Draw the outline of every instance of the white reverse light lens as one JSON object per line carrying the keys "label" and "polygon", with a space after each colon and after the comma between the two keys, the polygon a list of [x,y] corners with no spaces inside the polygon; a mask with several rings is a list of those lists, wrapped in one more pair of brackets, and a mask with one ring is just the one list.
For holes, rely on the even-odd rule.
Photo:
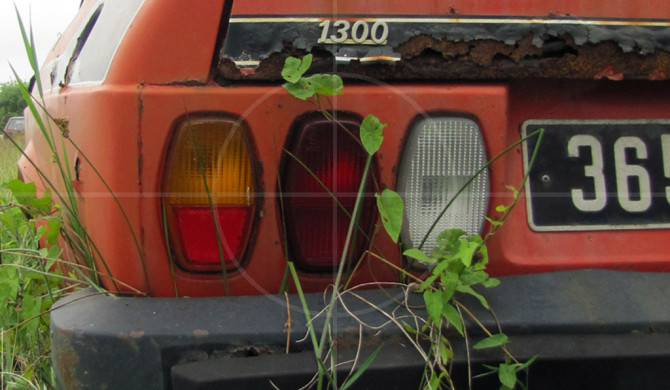
{"label": "white reverse light lens", "polygon": [[[424,119],[417,122],[410,131],[400,167],[398,189],[405,201],[405,215],[401,237],[406,247],[418,248],[434,222],[458,192],[487,162],[484,145],[478,126],[474,121],[463,118],[437,117]],[[470,234],[477,234],[481,232],[487,211],[489,184],[488,173],[485,169],[459,194],[448,208],[426,240],[422,248],[429,256],[436,247],[438,234],[447,228],[459,228]]]}

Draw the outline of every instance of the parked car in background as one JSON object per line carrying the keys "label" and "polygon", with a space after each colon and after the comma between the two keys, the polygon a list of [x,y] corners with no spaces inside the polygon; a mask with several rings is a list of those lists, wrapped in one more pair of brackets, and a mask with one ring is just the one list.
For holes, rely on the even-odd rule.
{"label": "parked car in background", "polygon": [[[78,149],[68,144],[68,164],[81,218],[96,251],[104,286],[121,296],[95,295],[88,290],[74,294],[51,313],[55,378],[62,389],[135,389],[268,388],[270,379],[281,388],[296,388],[308,381],[316,369],[308,342],[301,341],[307,327],[294,286],[283,296],[288,259],[294,262],[313,314],[323,307],[322,294],[332,283],[349,219],[300,161],[351,210],[366,154],[350,134],[370,112],[388,124],[383,144],[374,161],[371,183],[399,191],[406,204],[400,247],[378,231],[372,196],[360,223],[362,233],[351,253],[350,285],[378,286],[399,280],[394,267],[410,268],[400,248],[416,248],[458,190],[497,153],[540,128],[545,130],[534,165],[529,164],[538,139],[513,149],[481,173],[440,219],[436,231],[456,227],[472,234],[488,232],[498,205],[510,203],[512,191],[529,174],[524,196],[497,235],[488,240],[489,272],[501,278],[501,285],[485,294],[498,317],[481,317],[486,325],[502,327],[511,339],[509,348],[520,360],[539,355],[531,370],[531,388],[660,388],[667,386],[670,357],[670,171],[670,2],[629,0],[555,1],[470,0],[401,2],[338,0],[253,1],[86,0],[40,70],[47,109]],[[344,361],[357,354],[358,319],[379,327],[365,329],[363,346],[386,345],[359,385],[370,388],[419,388],[424,361],[402,341],[402,329],[353,296],[336,318],[335,342]],[[333,126],[312,102],[297,100],[281,88],[284,60],[313,54],[312,72],[334,72],[344,77],[345,93],[325,103],[344,126]],[[28,120],[26,155],[20,162],[21,177],[43,185],[31,160],[46,174],[54,173],[52,157],[33,120]],[[456,374],[467,377],[468,363],[495,362],[501,356],[467,352],[465,344],[456,346]],[[382,307],[392,307],[399,290],[374,287],[358,294]],[[434,232],[424,247],[428,252],[438,244]]]}
{"label": "parked car in background", "polygon": [[4,133],[1,135],[8,134],[10,135],[24,132],[24,117],[20,116],[16,116],[14,117],[10,117],[5,125],[4,129]]}

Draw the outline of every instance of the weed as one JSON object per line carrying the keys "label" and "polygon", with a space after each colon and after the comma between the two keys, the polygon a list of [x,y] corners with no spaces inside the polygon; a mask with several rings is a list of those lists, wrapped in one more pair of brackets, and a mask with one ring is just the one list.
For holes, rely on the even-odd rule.
{"label": "weed", "polygon": [[[6,181],[17,178],[17,162],[21,154],[21,150],[16,147],[7,137],[2,137],[0,140],[0,183],[8,182]],[[23,134],[17,134],[12,136],[16,144],[23,148],[25,142],[25,138]],[[7,200],[9,194],[7,190],[3,190],[0,197]]]}
{"label": "weed", "polygon": [[[88,162],[86,156],[69,137],[68,121],[52,117],[45,109],[43,92],[38,70],[32,31],[27,31],[17,10],[17,16],[25,49],[35,77],[35,87],[31,92],[15,73],[17,84],[41,135],[48,146],[54,166],[60,175],[58,187],[25,153],[23,158],[35,169],[46,190],[38,196],[35,184],[14,180],[17,176],[16,162],[22,154],[24,139],[22,135],[10,137],[7,133],[0,141],[0,182],[2,186],[0,210],[0,389],[49,389],[55,386],[50,358],[49,311],[55,301],[82,286],[91,286],[103,292],[99,276],[107,276],[117,286],[100,253],[80,221],[76,195],[72,186],[72,170],[68,162],[68,146],[74,149]],[[65,262],[60,255],[66,242],[73,262]],[[104,271],[96,270],[96,259],[103,265]],[[126,216],[117,199],[121,212]]]}
{"label": "weed", "polygon": [[[48,316],[43,315],[65,291],[58,287],[62,285],[61,272],[55,265],[59,260],[60,250],[55,243],[59,237],[60,221],[46,216],[32,217],[52,208],[53,204],[48,193],[39,199],[35,194],[35,186],[15,180],[7,183],[3,186],[12,191],[17,203],[0,202],[0,240],[1,244],[0,285],[0,315],[2,346],[0,351],[2,388],[40,388],[44,386],[53,387],[53,380],[50,363],[48,356],[50,345]],[[40,248],[40,240],[51,246]]]}
{"label": "weed", "polygon": [[[407,258],[421,263],[431,269],[425,280],[418,279],[408,271],[401,270],[405,280],[414,280],[405,289],[422,294],[428,316],[424,318],[415,318],[416,328],[405,322],[398,325],[426,361],[424,378],[421,388],[430,390],[455,388],[451,375],[454,353],[445,329],[452,327],[467,341],[466,322],[463,313],[469,314],[488,336],[473,346],[474,349],[499,348],[505,353],[505,361],[496,367],[489,365],[490,373],[497,373],[503,389],[527,388],[527,384],[517,376],[519,372],[526,371],[534,358],[526,362],[518,362],[505,347],[510,340],[502,332],[492,333],[482,325],[461,302],[456,299],[457,294],[474,296],[484,308],[489,309],[486,299],[478,290],[497,286],[500,282],[486,273],[488,258],[485,242],[503,223],[519,199],[519,191],[513,190],[513,202],[506,206],[500,206],[496,209],[504,214],[499,221],[489,220],[493,227],[485,239],[478,235],[468,235],[460,229],[447,229],[438,235],[438,248],[429,255],[420,250],[441,217],[457,196],[461,194],[474,179],[493,162],[526,140],[524,139],[507,148],[495,157],[466,183],[446,206],[427,233],[418,248],[405,250],[404,254]],[[343,381],[338,381],[335,368],[337,363],[335,358],[331,324],[331,316],[342,289],[342,274],[346,264],[352,235],[357,226],[359,211],[372,159],[383,142],[383,130],[386,125],[370,114],[362,122],[360,128],[360,140],[368,155],[354,209],[351,214],[349,227],[330,298],[325,310],[325,323],[319,340],[306,304],[295,267],[288,260],[288,266],[304,310],[318,368],[316,380],[317,388],[347,389],[362,374],[373,361],[380,349],[371,354],[361,366]],[[319,102],[319,96],[341,95],[343,84],[341,78],[336,75],[315,74],[308,77],[302,77],[311,65],[312,56],[308,54],[301,59],[290,57],[286,60],[282,75],[286,81],[284,88],[296,98],[304,100],[312,98],[326,118],[343,127]],[[396,192],[386,189],[376,195],[378,211],[387,234],[397,243],[402,224],[403,212],[402,198]],[[305,166],[301,164],[333,198],[333,193]],[[529,136],[542,136],[541,130]],[[375,258],[387,263],[385,259],[373,254]],[[427,342],[429,346],[426,352],[422,346]],[[527,180],[527,176],[523,179],[522,188]]]}

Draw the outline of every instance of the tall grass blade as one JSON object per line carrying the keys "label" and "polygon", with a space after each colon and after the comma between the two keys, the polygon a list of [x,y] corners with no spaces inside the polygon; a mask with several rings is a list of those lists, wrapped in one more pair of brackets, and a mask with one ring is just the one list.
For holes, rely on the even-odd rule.
{"label": "tall grass blade", "polygon": [[365,372],[375,359],[381,350],[383,345],[380,345],[363,363],[354,373],[354,374],[349,377],[341,387],[340,390],[346,390],[351,387],[360,376]]}

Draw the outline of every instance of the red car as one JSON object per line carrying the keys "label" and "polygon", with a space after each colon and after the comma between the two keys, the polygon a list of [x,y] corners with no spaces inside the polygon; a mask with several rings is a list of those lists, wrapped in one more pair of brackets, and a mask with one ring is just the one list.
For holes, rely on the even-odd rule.
{"label": "red car", "polygon": [[[68,119],[67,135],[82,151],[69,150],[71,173],[82,220],[98,251],[104,286],[124,294],[145,294],[149,298],[74,295],[52,312],[53,358],[57,381],[62,388],[164,389],[237,387],[266,389],[270,378],[290,389],[308,381],[316,368],[301,338],[306,328],[297,295],[278,295],[285,281],[287,258],[294,262],[314,313],[324,305],[320,294],[332,283],[349,219],[298,160],[303,161],[350,211],[366,155],[356,140],[324,118],[313,102],[297,100],[280,87],[285,58],[314,55],[311,72],[336,73],[344,77],[344,93],[325,103],[346,129],[356,129],[369,112],[388,124],[371,173],[377,187],[397,190],[405,200],[405,219],[400,238],[403,248],[417,247],[443,208],[477,171],[484,170],[440,220],[435,231],[457,226],[471,234],[488,232],[498,205],[511,203],[512,187],[529,175],[524,197],[488,245],[490,274],[501,276],[502,285],[486,293],[519,359],[540,355],[530,372],[534,388],[662,387],[670,357],[670,181],[670,3],[627,1],[421,1],[413,2],[313,0],[284,2],[144,0],[85,0],[73,23],[57,43],[40,72],[47,106],[52,117]],[[408,267],[400,248],[386,234],[375,234],[378,217],[371,197],[359,224],[372,243],[360,239],[354,249],[350,286],[398,280],[396,271],[365,250],[370,249],[396,267]],[[398,340],[400,329],[391,325],[365,338],[391,341],[358,385],[385,388],[419,387],[424,362]],[[38,138],[34,121],[27,120],[27,156],[56,177],[44,139]],[[340,316],[336,334],[344,357],[358,328],[350,316]],[[545,129],[540,145],[534,136],[484,169],[487,160],[538,129]],[[361,319],[381,325],[386,318],[355,300]],[[370,301],[388,304],[389,289],[360,292]],[[36,170],[25,158],[20,161],[21,177],[40,183]],[[498,355],[473,355],[474,361],[496,361]],[[436,233],[430,233],[424,250],[436,247]],[[290,342],[283,325],[292,320]],[[465,370],[465,354],[461,348],[459,368]]]}

